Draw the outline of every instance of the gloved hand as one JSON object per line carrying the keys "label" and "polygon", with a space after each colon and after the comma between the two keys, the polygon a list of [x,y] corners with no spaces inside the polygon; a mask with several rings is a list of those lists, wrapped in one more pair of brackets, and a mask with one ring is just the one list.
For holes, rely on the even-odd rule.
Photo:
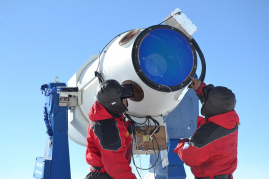
{"label": "gloved hand", "polygon": [[201,83],[201,81],[193,77],[188,77],[192,79],[192,82],[190,86],[192,88],[195,90],[196,90],[200,87]]}

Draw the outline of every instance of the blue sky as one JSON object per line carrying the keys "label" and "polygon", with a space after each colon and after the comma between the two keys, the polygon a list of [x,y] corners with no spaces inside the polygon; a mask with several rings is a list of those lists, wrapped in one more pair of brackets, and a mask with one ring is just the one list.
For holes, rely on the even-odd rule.
{"label": "blue sky", "polygon": [[[269,1],[263,0],[252,1],[248,0],[162,0],[110,1],[106,0],[56,1],[15,1],[8,1],[0,0],[0,37],[1,117],[0,129],[2,136],[0,147],[0,178],[31,178],[33,173],[35,158],[43,156],[43,152],[45,144],[45,127],[42,113],[45,100],[39,90],[40,86],[45,83],[53,82],[55,77],[59,76],[62,82],[67,82],[72,76],[86,61],[92,54],[98,54],[113,37],[124,31],[136,28],[145,28],[159,23],[173,10],[178,7],[191,19],[198,28],[197,32],[193,35],[204,53],[207,65],[206,83],[211,83],[217,86],[225,86],[233,90],[236,95],[237,102],[236,109],[241,121],[241,125],[239,130],[238,167],[234,174],[235,178],[268,178],[267,172],[269,156],[268,151],[268,114],[269,108],[267,95],[269,86],[267,82],[269,42],[268,30],[269,26]],[[85,148],[70,142],[71,172],[73,178],[83,178],[89,172],[89,167],[85,161]],[[187,179],[193,178],[187,166]]]}

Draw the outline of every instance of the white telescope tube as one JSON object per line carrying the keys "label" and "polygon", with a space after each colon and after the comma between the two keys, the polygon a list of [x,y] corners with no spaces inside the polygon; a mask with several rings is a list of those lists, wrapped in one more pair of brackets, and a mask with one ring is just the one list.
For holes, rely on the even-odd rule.
{"label": "white telescope tube", "polygon": [[128,114],[132,115],[139,118],[149,116],[155,117],[167,115],[178,105],[185,94],[190,81],[189,76],[194,76],[196,69],[196,52],[189,39],[182,33],[178,30],[170,26],[161,25],[150,27],[146,29],[135,30],[124,33],[117,37],[109,43],[100,56],[96,55],[92,56],[76,73],[68,82],[68,87],[77,87],[81,93],[81,104],[69,110],[68,116],[69,122],[69,137],[78,144],[86,146],[86,138],[88,126],[90,122],[88,115],[89,110],[95,101],[95,93],[99,82],[94,73],[97,69],[105,80],[114,79],[121,83],[131,83],[139,89],[136,93],[136,98],[128,100],[129,104],[128,110]]}

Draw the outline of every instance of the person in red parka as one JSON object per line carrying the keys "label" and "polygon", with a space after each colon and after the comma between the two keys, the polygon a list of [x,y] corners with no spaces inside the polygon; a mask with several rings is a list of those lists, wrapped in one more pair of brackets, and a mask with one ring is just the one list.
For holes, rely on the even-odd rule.
{"label": "person in red parka", "polygon": [[91,165],[89,174],[84,179],[136,179],[136,176],[132,172],[130,165],[132,148],[132,139],[127,129],[129,127],[130,123],[126,121],[123,114],[127,109],[128,105],[127,98],[132,97],[133,93],[132,86],[129,84],[125,85],[121,85],[115,80],[108,80],[103,82],[98,86],[96,94],[97,101],[92,106],[88,115],[91,122],[88,129],[87,138],[86,160],[89,165]]}
{"label": "person in red parka", "polygon": [[197,125],[197,129],[191,139],[184,139],[180,140],[177,146],[174,150],[179,156],[185,164],[191,167],[191,170],[195,177],[195,179],[228,179],[233,178],[232,173],[237,169],[237,156],[238,134],[239,117],[238,116],[234,109],[236,104],[236,101],[234,93],[226,87],[215,87],[212,85],[207,85],[196,79],[191,77],[193,81],[192,82],[191,87],[195,90],[198,97],[203,104],[201,110],[201,114],[205,116],[205,118],[198,116]]}

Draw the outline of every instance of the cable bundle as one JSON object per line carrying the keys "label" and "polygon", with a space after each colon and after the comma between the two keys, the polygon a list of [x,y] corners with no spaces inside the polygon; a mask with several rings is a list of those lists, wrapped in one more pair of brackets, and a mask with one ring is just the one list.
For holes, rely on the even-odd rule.
{"label": "cable bundle", "polygon": [[[137,132],[144,135],[153,135],[154,133],[158,133],[160,129],[160,125],[159,122],[150,116],[147,116],[145,121],[143,123],[139,123],[135,121],[127,114],[124,115],[128,118],[128,119],[130,122],[132,126],[132,132],[134,135],[135,137],[136,132]],[[145,126],[147,127],[146,129],[142,129],[141,126]],[[150,122],[151,120],[154,125],[154,126],[149,125],[151,124]],[[150,130],[150,131],[147,130],[151,129]]]}
{"label": "cable bundle", "polygon": [[[133,152],[132,153],[133,163],[136,168],[137,172],[141,179],[141,176],[139,172],[138,173],[138,169],[144,170],[148,170],[154,167],[156,168],[157,162],[160,156],[160,148],[157,140],[154,134],[159,132],[160,130],[160,126],[159,122],[150,116],[147,116],[145,121],[143,123],[139,123],[133,120],[129,115],[125,113],[125,115],[130,122],[131,124],[131,128],[133,136],[133,137],[136,141],[136,132],[137,132],[144,135],[150,135],[152,143],[154,150],[155,153],[157,149],[158,150],[158,154],[157,158],[155,162],[151,167],[147,168],[141,168],[137,166],[134,159]],[[154,125],[155,126],[151,126],[150,123],[151,120]],[[155,139],[157,146],[155,146],[154,141]],[[143,129],[142,126],[145,126],[146,128],[147,129]],[[155,174],[155,170],[154,168],[154,172]]]}

